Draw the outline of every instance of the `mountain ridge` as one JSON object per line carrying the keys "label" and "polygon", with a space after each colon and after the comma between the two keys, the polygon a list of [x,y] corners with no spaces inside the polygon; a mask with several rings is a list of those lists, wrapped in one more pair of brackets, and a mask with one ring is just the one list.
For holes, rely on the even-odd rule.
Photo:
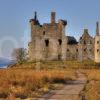
{"label": "mountain ridge", "polygon": [[15,63],[15,61],[13,60],[11,60],[7,58],[0,57],[0,68],[6,67],[11,64]]}

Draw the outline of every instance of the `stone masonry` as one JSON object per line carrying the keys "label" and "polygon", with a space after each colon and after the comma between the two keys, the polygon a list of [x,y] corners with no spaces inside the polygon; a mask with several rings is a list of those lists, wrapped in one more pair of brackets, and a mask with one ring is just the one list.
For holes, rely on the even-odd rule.
{"label": "stone masonry", "polygon": [[95,53],[95,62],[100,63],[100,38],[99,27],[99,23],[97,22],[96,32],[95,41],[95,51],[94,49]]}
{"label": "stone masonry", "polygon": [[[56,14],[55,12],[51,12],[51,22],[49,23],[45,23],[42,25],[40,24],[38,18],[37,19],[37,14],[35,11],[35,15],[34,18],[30,20],[31,30],[31,41],[29,43],[29,56],[30,60],[39,61],[57,60],[82,60],[80,61],[86,60],[90,60],[99,59],[100,62],[100,52],[99,55],[98,55],[95,49],[100,49],[100,45],[99,44],[97,45],[96,46],[95,41],[99,41],[100,43],[100,35],[96,35],[95,39],[91,36],[89,34],[88,29],[84,29],[83,35],[80,38],[78,43],[77,41],[74,37],[70,36],[66,36],[65,33],[65,29],[67,25],[67,21],[61,19],[56,22]],[[97,23],[97,26],[96,33],[99,29]]]}

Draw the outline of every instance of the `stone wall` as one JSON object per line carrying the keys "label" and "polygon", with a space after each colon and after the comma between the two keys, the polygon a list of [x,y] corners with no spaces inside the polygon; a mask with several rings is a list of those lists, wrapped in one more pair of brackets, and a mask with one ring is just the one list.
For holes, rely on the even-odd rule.
{"label": "stone wall", "polygon": [[96,35],[95,38],[95,52],[94,50],[95,54],[95,62],[100,63],[100,35]]}
{"label": "stone wall", "polygon": [[[57,23],[55,17],[55,12],[52,12],[51,15],[51,23],[45,23],[42,25],[41,26],[38,20],[36,15],[35,14],[35,18],[30,20],[31,30],[31,40],[29,44],[29,56],[30,60],[37,60],[35,61],[42,60],[44,61],[49,60],[82,60],[80,61],[87,60],[94,60],[94,52],[95,54],[95,60],[99,59],[99,55],[97,54],[96,49],[99,48],[100,45],[96,45],[95,48],[95,52],[94,51],[94,38],[90,36],[87,29],[84,29],[83,35],[82,36],[79,41],[79,43],[75,42],[75,39],[74,40],[74,45],[72,40],[71,44],[68,44],[68,38],[66,38],[65,33],[65,28],[67,24],[68,23],[64,20],[59,20]],[[96,42],[97,40],[97,36],[95,40]],[[73,36],[71,39],[73,40]]]}
{"label": "stone wall", "polygon": [[82,36],[79,41],[79,54],[80,58],[78,59],[83,60],[94,60],[94,38],[90,36],[87,29],[84,29],[84,32]]}
{"label": "stone wall", "polygon": [[78,60],[78,53],[79,55],[78,45],[76,44],[74,45],[67,45],[66,54],[66,60]]}
{"label": "stone wall", "polygon": [[49,23],[41,25],[37,23],[36,25],[37,20],[36,22],[34,18],[32,21],[32,18],[30,22],[31,26],[31,42],[29,44],[29,56],[31,60],[66,60],[66,42],[67,44],[66,40],[65,31],[66,21],[62,20],[59,20],[58,24],[57,22],[56,24],[54,17],[55,19],[54,11],[52,15],[51,13],[51,23]]}

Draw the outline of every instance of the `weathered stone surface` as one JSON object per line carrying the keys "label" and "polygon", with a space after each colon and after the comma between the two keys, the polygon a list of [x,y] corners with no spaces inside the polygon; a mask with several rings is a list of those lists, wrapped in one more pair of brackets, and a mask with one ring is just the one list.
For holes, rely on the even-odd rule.
{"label": "weathered stone surface", "polygon": [[100,39],[99,26],[99,22],[97,22],[96,25],[96,30],[95,43],[95,47],[94,45],[95,49],[94,52],[95,58],[96,59],[94,59],[96,63],[100,63]]}
{"label": "weathered stone surface", "polygon": [[95,40],[95,62],[100,63],[100,35],[96,35]]}
{"label": "weathered stone surface", "polygon": [[[95,38],[95,39],[91,36],[89,35],[88,30],[89,29],[84,29],[83,35],[80,38],[79,42],[75,41],[75,38],[70,36],[66,36],[65,33],[65,28],[67,24],[68,23],[64,20],[59,20],[57,23],[55,18],[57,13],[53,12],[51,14],[51,23],[45,23],[42,25],[41,26],[38,20],[36,15],[35,14],[35,18],[30,20],[31,28],[31,41],[29,43],[29,56],[30,60],[37,60],[35,61],[42,60],[44,61],[49,60],[82,60],[80,61],[87,60],[94,60],[94,58],[96,62],[100,62],[100,43],[99,44],[95,43],[98,41],[100,42],[99,30],[99,27],[97,23],[97,27],[96,31],[97,35]],[[97,54],[97,49],[99,50]],[[95,46],[95,51],[94,49]]]}
{"label": "weathered stone surface", "polygon": [[89,29],[84,29],[84,32],[82,36],[79,41],[79,59],[84,60],[90,60],[88,59],[93,60],[94,60],[94,38],[89,35],[88,30]]}
{"label": "weathered stone surface", "polygon": [[66,60],[66,46],[67,42],[66,40],[65,31],[64,33],[65,27],[66,25],[64,20],[61,20],[57,23],[56,24],[55,18],[55,14],[53,11],[51,14],[51,23],[41,25],[37,23],[37,24],[35,23],[34,25],[34,23],[35,20],[36,18],[37,20],[36,15],[34,20],[31,20],[31,42],[29,44],[29,56],[31,60]]}

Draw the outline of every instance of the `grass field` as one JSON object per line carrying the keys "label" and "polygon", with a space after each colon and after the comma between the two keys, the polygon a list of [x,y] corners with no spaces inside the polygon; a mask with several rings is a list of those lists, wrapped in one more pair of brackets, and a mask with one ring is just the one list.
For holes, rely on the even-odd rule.
{"label": "grass field", "polygon": [[40,62],[36,63],[34,62],[30,62],[19,64],[17,64],[11,67],[12,68],[2,69],[0,71],[0,98],[5,98],[9,97],[10,94],[14,95],[14,97],[18,97],[23,98],[40,96],[46,93],[50,90],[57,88],[56,85],[57,84],[63,84],[68,80],[73,80],[76,78],[75,75],[76,70],[80,70],[87,75],[88,82],[84,90],[87,100],[100,100],[100,69],[98,64],[97,66],[94,62],[88,61],[83,62],[73,61],[63,61],[65,62],[59,61],[50,61],[48,62]]}
{"label": "grass field", "polygon": [[54,70],[48,71],[44,70],[40,71],[36,71],[32,69],[4,69],[0,70],[0,98],[5,98],[9,96],[10,94],[14,94],[16,98],[17,97],[23,98],[26,97],[32,97],[41,95],[46,92],[47,92],[51,89],[55,89],[55,85],[53,84],[65,83],[66,80],[70,80],[74,79],[74,70]]}
{"label": "grass field", "polygon": [[100,69],[89,69],[91,70],[87,69],[89,70],[86,69],[82,71],[85,73],[86,73],[88,81],[88,85],[87,83],[85,90],[86,100],[100,100]]}
{"label": "grass field", "polygon": [[30,68],[35,69],[40,68],[41,69],[45,69],[49,70],[50,69],[64,69],[68,68],[75,69],[81,69],[79,68],[84,69],[93,69],[91,68],[95,69],[93,68],[98,68],[99,65],[100,67],[100,65],[97,64],[92,61],[82,61],[84,62],[76,61],[47,61],[43,62],[43,61],[38,62],[32,61],[34,62],[25,62],[21,64],[17,64],[11,67],[14,68]]}

